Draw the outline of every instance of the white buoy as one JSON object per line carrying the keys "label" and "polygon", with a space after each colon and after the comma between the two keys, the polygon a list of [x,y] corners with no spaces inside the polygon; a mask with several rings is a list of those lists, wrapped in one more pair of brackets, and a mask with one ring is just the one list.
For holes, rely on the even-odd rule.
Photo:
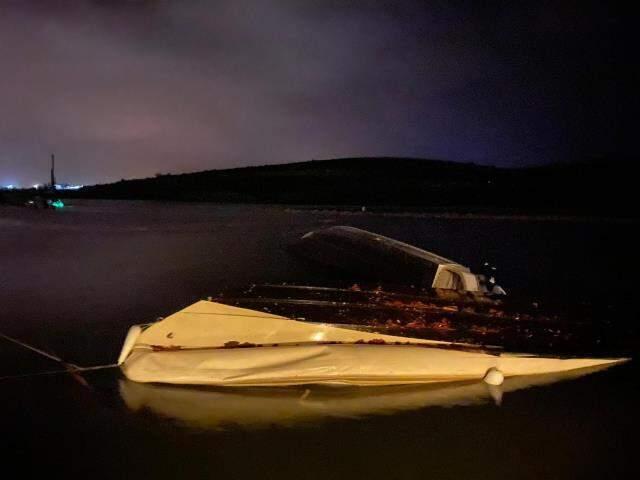
{"label": "white buoy", "polygon": [[489,385],[497,386],[501,385],[504,381],[504,375],[497,367],[493,367],[488,369],[484,376],[483,381]]}

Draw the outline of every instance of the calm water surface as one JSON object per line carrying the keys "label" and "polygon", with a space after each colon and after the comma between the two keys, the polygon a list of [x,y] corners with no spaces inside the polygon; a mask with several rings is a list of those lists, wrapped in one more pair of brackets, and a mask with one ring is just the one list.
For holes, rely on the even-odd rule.
{"label": "calm water surface", "polygon": [[[159,478],[359,478],[627,478],[637,474],[634,440],[638,427],[639,376],[635,362],[555,384],[554,378],[540,379],[536,385],[508,381],[501,406],[497,406],[484,385],[467,384],[434,388],[403,387],[370,391],[323,389],[294,389],[235,391],[152,387],[127,383],[117,371],[107,370],[84,375],[87,384],[66,374],[0,380],[2,404],[0,457],[7,472],[15,465],[47,475],[129,478],[135,475]],[[151,321],[229,287],[265,282],[292,282],[312,285],[326,280],[287,254],[285,245],[307,231],[324,226],[347,224],[368,229],[430,249],[473,267],[486,258],[499,266],[499,280],[510,292],[563,301],[634,305],[639,262],[635,251],[640,239],[635,224],[613,222],[458,219],[304,211],[275,207],[163,204],[139,202],[79,201],[63,211],[45,212],[0,207],[0,331],[52,352],[67,361],[85,366],[114,362],[129,325]],[[0,377],[60,369],[59,364],[0,339]],[[628,325],[638,321],[636,308],[613,309],[611,324]]]}

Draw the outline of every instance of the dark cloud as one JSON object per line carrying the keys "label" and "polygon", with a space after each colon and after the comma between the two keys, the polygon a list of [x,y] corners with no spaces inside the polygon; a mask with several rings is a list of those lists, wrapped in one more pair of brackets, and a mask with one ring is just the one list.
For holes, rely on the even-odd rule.
{"label": "dark cloud", "polygon": [[0,2],[0,106],[0,183],[44,181],[49,151],[58,153],[61,179],[88,183],[171,172],[355,155],[394,155],[427,157],[507,165],[539,163],[583,155],[609,153],[621,149],[620,124],[625,118],[625,91],[619,84],[626,57],[621,13],[599,3],[516,5],[512,2],[487,8],[447,2],[244,1],[166,0],[25,0]]}

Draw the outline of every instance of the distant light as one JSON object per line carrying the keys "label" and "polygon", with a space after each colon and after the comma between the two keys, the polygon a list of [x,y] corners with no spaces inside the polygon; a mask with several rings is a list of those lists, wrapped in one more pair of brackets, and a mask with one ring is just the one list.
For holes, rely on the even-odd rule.
{"label": "distant light", "polygon": [[32,187],[32,188],[37,189],[39,189],[41,185],[39,184],[34,184]]}
{"label": "distant light", "polygon": [[6,184],[5,189],[10,190],[12,190],[16,188],[15,185],[11,184],[9,185],[7,185]]}
{"label": "distant light", "polygon": [[59,199],[52,202],[51,201],[51,206],[53,206],[55,208],[62,208],[66,205]]}
{"label": "distant light", "polygon": [[78,185],[60,184],[55,184],[54,187],[57,190],[78,190],[84,187],[82,186],[84,185]]}

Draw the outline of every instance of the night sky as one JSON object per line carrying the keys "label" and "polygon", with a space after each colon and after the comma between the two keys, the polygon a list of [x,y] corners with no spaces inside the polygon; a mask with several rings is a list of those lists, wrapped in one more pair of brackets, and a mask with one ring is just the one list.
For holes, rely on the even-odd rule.
{"label": "night sky", "polygon": [[348,156],[413,156],[507,166],[521,166],[599,156],[608,158],[634,154],[626,134],[632,121],[631,66],[637,62],[626,14],[608,2],[385,2],[381,1],[229,0],[0,0],[0,183],[30,184],[47,181],[49,153],[57,153],[59,181],[88,184],[165,173]]}

